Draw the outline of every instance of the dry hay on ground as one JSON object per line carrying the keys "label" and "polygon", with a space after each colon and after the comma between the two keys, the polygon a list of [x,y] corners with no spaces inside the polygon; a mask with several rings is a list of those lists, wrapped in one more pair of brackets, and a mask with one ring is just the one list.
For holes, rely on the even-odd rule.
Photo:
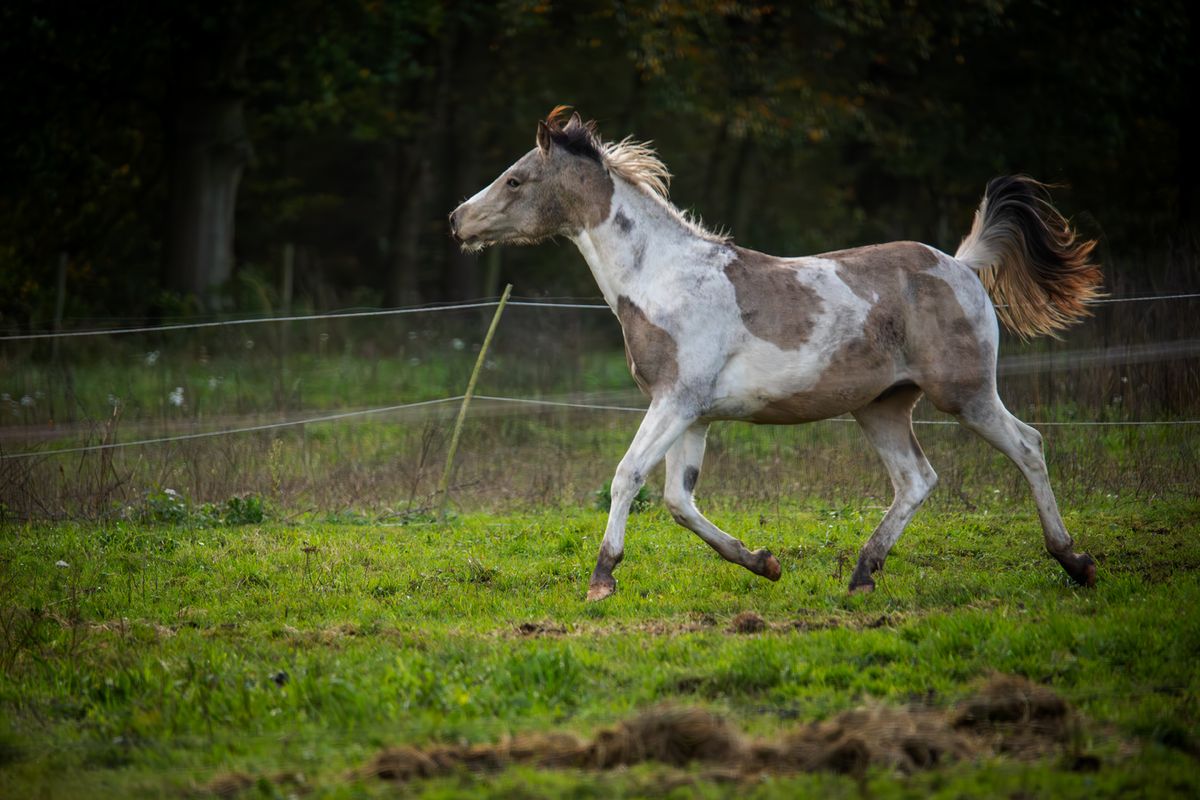
{"label": "dry hay on ground", "polygon": [[255,779],[249,775],[241,772],[231,772],[217,775],[201,788],[201,792],[220,798],[233,798],[256,784]]}
{"label": "dry hay on ground", "polygon": [[920,615],[892,613],[878,616],[869,616],[858,614],[837,614],[770,622],[754,611],[748,610],[734,615],[722,629],[717,618],[710,614],[695,615],[690,619],[656,620],[634,623],[615,622],[599,624],[573,623],[566,625],[549,621],[528,621],[494,631],[494,636],[528,638],[573,636],[582,637],[634,634],[656,636],[673,636],[692,633],[723,632],[738,634],[767,633],[782,634],[837,629],[859,630],[895,626]]}
{"label": "dry hay on ground", "polygon": [[[532,734],[509,738],[492,745],[414,747],[401,745],[384,748],[350,778],[381,778],[401,783],[449,774],[462,769],[491,773],[514,763],[546,768],[605,770],[651,761],[679,768],[693,763],[705,767],[704,777],[715,780],[752,779],[761,775],[823,771],[859,775],[872,766],[910,773],[955,761],[1001,754],[1029,760],[1063,753],[1078,723],[1069,705],[1051,690],[1016,676],[995,675],[980,690],[953,708],[870,706],[841,713],[829,719],[804,725],[771,740],[747,739],[724,719],[702,709],[658,706],[598,732],[589,741],[567,733]],[[210,793],[230,797],[251,785],[248,776],[238,775],[210,782]]]}
{"label": "dry hay on ground", "polygon": [[567,734],[522,736],[496,745],[427,748],[395,747],[383,750],[358,773],[400,781],[443,774],[458,767],[495,769],[511,763],[603,770],[650,761],[681,767],[694,762],[745,775],[823,770],[857,774],[874,765],[910,773],[950,761],[1004,753],[1029,759],[1059,753],[1069,738],[1075,718],[1068,705],[1052,691],[1021,678],[1001,675],[990,680],[982,689],[955,708],[943,710],[921,707],[896,708],[879,705],[843,712],[828,720],[809,724],[773,740],[747,740],[721,717],[697,708],[655,707],[596,734],[589,742]]}
{"label": "dry hay on ground", "polygon": [[760,615],[752,611],[745,611],[738,614],[731,620],[730,627],[730,631],[737,633],[755,633],[760,632],[766,629],[766,623]]}

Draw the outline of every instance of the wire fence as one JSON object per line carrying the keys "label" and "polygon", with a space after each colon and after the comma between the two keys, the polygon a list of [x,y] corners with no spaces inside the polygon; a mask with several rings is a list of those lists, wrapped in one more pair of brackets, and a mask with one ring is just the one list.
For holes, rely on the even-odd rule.
{"label": "wire fence", "polygon": [[[441,406],[463,401],[464,394],[450,397],[273,422],[247,426],[119,442],[110,442],[85,446],[12,453],[0,453],[1,460],[57,456],[143,446],[174,443],[207,438],[259,432],[386,414],[403,410]],[[550,408],[631,413],[644,413],[647,409],[641,406],[623,406],[581,402],[558,401],[535,398],[522,398],[487,395],[475,395],[477,401]],[[1200,419],[1141,421],[1140,420],[1047,422],[1032,422],[1033,427],[1115,427],[1190,426],[1200,425]],[[913,425],[958,425],[954,420],[919,420],[913,420]],[[855,423],[853,417],[843,416],[817,421],[821,423]]]}
{"label": "wire fence", "polygon": [[[210,502],[247,492],[270,497],[278,508],[420,508],[445,455],[448,421],[462,399],[482,322],[499,301],[482,299],[452,304],[36,333],[0,337],[0,508],[28,518],[112,513],[159,487],[169,486]],[[1005,342],[997,369],[1001,395],[1016,415],[1047,432],[1047,450],[1061,498],[1195,490],[1200,461],[1200,340],[1194,334],[1196,292],[1104,298],[1096,302],[1096,317],[1065,341]],[[633,391],[617,327],[602,302],[513,299],[487,363],[469,420],[455,496],[468,508],[585,502],[612,471],[645,410],[645,399]],[[847,415],[795,428],[717,425],[710,436],[705,494],[769,502],[785,497],[867,495],[887,500],[887,477]],[[950,497],[979,503],[978,484],[1001,489],[1001,497],[1025,496],[1019,473],[923,403],[913,421]],[[57,338],[79,343],[53,351],[37,341]],[[243,326],[266,326],[271,330],[251,336]]]}
{"label": "wire fence", "polygon": [[[275,323],[385,317],[425,313],[432,313],[494,308],[498,305],[499,299],[482,299],[457,303],[415,306],[318,314],[290,315],[154,325],[118,328],[101,328],[71,331],[52,331],[0,336],[0,342],[37,340],[166,332]],[[533,300],[510,300],[508,306],[570,310],[612,310],[606,303],[586,303],[552,302]],[[1169,294],[1093,299],[1087,305],[1098,306],[1126,303],[1191,299],[1200,298],[1200,293],[1177,293]]]}

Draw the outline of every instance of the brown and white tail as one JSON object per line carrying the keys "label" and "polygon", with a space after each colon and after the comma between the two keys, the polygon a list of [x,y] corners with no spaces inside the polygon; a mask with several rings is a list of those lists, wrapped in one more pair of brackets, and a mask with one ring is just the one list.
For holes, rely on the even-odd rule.
{"label": "brown and white tail", "polygon": [[997,315],[1007,328],[1024,338],[1057,332],[1088,316],[1087,302],[1099,296],[1102,277],[1099,265],[1089,262],[1096,242],[1080,239],[1064,217],[1051,205],[1044,185],[1032,178],[1022,175],[998,177],[989,182],[970,230],[954,256],[976,271],[996,306]]}

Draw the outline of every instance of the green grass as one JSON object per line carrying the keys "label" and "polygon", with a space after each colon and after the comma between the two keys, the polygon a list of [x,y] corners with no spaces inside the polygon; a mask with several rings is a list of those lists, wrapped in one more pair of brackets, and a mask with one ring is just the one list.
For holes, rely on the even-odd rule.
{"label": "green grass", "polygon": [[[908,777],[872,772],[863,783],[829,774],[774,778],[746,787],[699,781],[674,787],[677,796],[1045,796],[1195,795],[1199,790],[1200,671],[1200,502],[1176,499],[1144,506],[1112,501],[1068,511],[1067,525],[1100,565],[1100,584],[1092,591],[1071,587],[1042,548],[1033,512],[922,513],[896,548],[874,595],[849,597],[844,591],[854,553],[881,512],[874,509],[727,511],[712,517],[754,547],[769,546],[784,562],[784,580],[773,585],[723,561],[657,509],[632,517],[617,595],[598,605],[582,602],[604,517],[593,511],[462,517],[451,525],[267,524],[236,527],[157,527],[131,523],[6,526],[0,537],[0,796],[172,796],[229,769],[264,776],[283,770],[302,774],[311,797],[391,796],[395,787],[346,777],[383,744],[494,740],[524,730],[566,729],[584,734],[659,701],[702,705],[728,716],[745,731],[764,735],[874,699],[900,704],[919,697],[950,705],[993,670],[1018,674],[1052,687],[1085,715],[1085,748],[1102,759],[1099,773],[1075,774],[1057,760],[1028,764],[997,758]],[[645,765],[612,775],[515,769],[496,775],[457,775],[405,788],[423,796],[631,796],[660,793],[679,783],[679,771]],[[725,630],[731,617],[753,609],[775,627],[767,633],[737,636]],[[562,633],[520,635],[522,622]],[[281,791],[264,783],[249,794]]]}

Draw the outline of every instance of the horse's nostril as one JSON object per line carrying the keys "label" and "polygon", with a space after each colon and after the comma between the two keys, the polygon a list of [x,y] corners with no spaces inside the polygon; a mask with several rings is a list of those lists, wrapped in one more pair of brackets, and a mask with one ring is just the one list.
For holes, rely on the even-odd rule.
{"label": "horse's nostril", "polygon": [[457,210],[456,210],[450,214],[449,217],[450,230],[453,235],[457,235]]}

